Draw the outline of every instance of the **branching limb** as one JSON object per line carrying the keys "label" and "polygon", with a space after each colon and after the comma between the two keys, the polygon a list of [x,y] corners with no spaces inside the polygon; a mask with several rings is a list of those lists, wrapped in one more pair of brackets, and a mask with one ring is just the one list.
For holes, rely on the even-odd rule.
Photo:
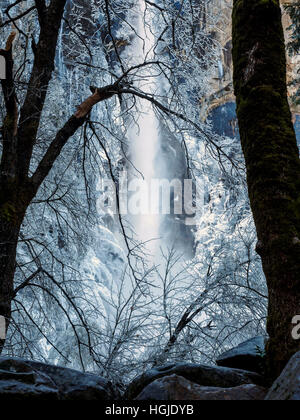
{"label": "branching limb", "polygon": [[32,182],[36,191],[47,176],[60,153],[67,142],[85,122],[87,116],[95,105],[100,102],[110,98],[114,95],[118,93],[118,89],[116,85],[110,85],[103,88],[91,88],[93,94],[79,106],[77,111],[67,122],[64,126],[57,134],[40,163],[35,173],[31,179]]}
{"label": "branching limb", "polygon": [[15,289],[14,293],[14,297],[23,289],[30,284],[31,280],[33,280],[37,275],[41,273],[42,269],[41,268],[37,268],[39,269],[37,270],[30,276],[21,284]]}
{"label": "branching limb", "polygon": [[20,113],[20,122],[18,132],[18,170],[19,176],[23,178],[28,175],[29,168],[33,150],[37,135],[49,85],[54,67],[58,36],[65,7],[66,0],[52,0],[45,12],[40,31],[39,41],[35,48],[34,61],[26,97]]}
{"label": "branching limb", "polygon": [[0,24],[0,28],[1,28],[13,23],[14,24],[19,20],[23,18],[36,9],[36,6],[33,6],[31,7],[19,15],[12,17],[9,15],[9,11],[6,11],[6,13],[9,17],[9,19],[3,23]]}

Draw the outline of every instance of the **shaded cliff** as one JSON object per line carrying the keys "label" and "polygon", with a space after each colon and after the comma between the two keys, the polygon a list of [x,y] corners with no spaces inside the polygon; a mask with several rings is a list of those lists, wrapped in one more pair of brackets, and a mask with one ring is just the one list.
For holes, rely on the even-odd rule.
{"label": "shaded cliff", "polygon": [[[215,72],[215,77],[210,81],[213,88],[213,94],[208,98],[203,101],[203,118],[208,116],[212,121],[215,131],[219,134],[235,137],[238,133],[237,122],[235,111],[235,100],[232,79],[233,75],[232,54],[232,27],[231,22],[232,4],[232,0],[212,0],[207,7],[207,11],[209,16],[217,17],[217,25],[218,29],[212,33],[213,37],[220,43],[220,60]],[[288,83],[296,79],[298,70],[300,67],[300,56],[293,57],[287,56],[287,71]],[[300,143],[300,106],[298,106],[290,99],[290,104],[293,115],[298,142]],[[288,29],[291,23],[289,15],[283,10],[283,24],[285,31],[287,43],[290,39],[290,33]],[[291,99],[297,89],[294,85],[289,88],[289,95]],[[282,4],[292,3],[297,0],[290,1],[282,0]]]}

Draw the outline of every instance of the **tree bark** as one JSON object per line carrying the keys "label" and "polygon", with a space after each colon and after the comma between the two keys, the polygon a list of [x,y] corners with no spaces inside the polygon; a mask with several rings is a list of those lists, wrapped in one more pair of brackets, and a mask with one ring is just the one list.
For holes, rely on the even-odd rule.
{"label": "tree bark", "polygon": [[[1,273],[0,290],[0,316],[4,317],[6,324],[6,332],[7,332],[11,316],[11,302],[13,297],[14,287],[15,264],[17,243],[18,242],[19,226],[7,220],[5,216],[0,217],[0,269]],[[0,339],[0,354],[1,354],[5,341]]]}
{"label": "tree bark", "polygon": [[[1,81],[5,101],[6,113],[2,129],[2,135],[3,143],[0,170],[0,316],[5,317],[7,331],[11,318],[11,304],[14,294],[14,278],[16,266],[16,255],[19,233],[26,211],[37,190],[29,178],[29,167],[50,80],[52,76],[58,36],[66,0],[52,0],[46,9],[43,2],[37,2],[39,19],[41,27],[38,45],[33,45],[34,55],[34,62],[25,100],[20,112],[20,120],[19,122],[18,102],[14,84],[13,54],[12,50],[15,33],[11,34],[8,39],[5,50],[0,50],[0,54],[6,58],[6,79]],[[5,340],[0,340],[0,355],[5,344]]]}
{"label": "tree bark", "polygon": [[292,318],[300,312],[300,171],[299,152],[287,97],[285,44],[279,0],[234,0],[233,21],[233,53],[235,94],[237,98],[237,111],[242,145],[246,163],[249,195],[258,236],[257,250],[261,257],[269,291],[269,308],[267,328],[270,339],[267,346],[267,375],[270,380],[275,379],[281,372],[293,354],[300,350],[300,343],[292,338]]}
{"label": "tree bark", "polygon": [[[2,182],[0,186],[0,271],[1,275],[0,282],[0,316],[5,318],[7,332],[11,318],[11,303],[14,296],[14,278],[16,266],[16,254],[20,230],[25,214],[27,208],[32,198],[32,189],[29,183],[19,185],[15,182]],[[0,355],[5,344],[5,340],[0,340]]]}
{"label": "tree bark", "polygon": [[55,65],[55,58],[58,38],[66,2],[66,0],[52,0],[45,11],[38,7],[39,14],[39,18],[41,22],[39,40],[37,44],[33,46],[34,54],[34,61],[24,103],[20,111],[20,118],[18,130],[17,155],[17,169],[19,177],[26,177],[28,174],[33,151],[47,94],[49,85]]}

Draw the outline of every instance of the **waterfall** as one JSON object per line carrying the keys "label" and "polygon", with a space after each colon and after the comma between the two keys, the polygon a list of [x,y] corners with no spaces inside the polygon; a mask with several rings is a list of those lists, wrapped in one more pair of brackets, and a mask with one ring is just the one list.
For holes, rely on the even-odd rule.
{"label": "waterfall", "polygon": [[[158,213],[154,215],[151,209],[157,198],[151,191],[152,182],[157,176],[157,169],[155,163],[157,154],[159,150],[159,122],[155,114],[153,107],[149,101],[141,99],[138,104],[140,115],[138,119],[129,129],[130,151],[132,164],[136,168],[134,176],[139,179],[145,188],[142,194],[141,213],[137,214],[132,217],[132,222],[138,241],[143,243],[147,243],[146,249],[151,255],[154,261],[160,245],[159,236],[161,218]],[[150,61],[153,57],[152,51],[155,41],[154,36],[149,28],[144,21],[145,5],[145,1],[139,0],[136,10],[136,19],[138,38],[137,36],[131,47],[132,59],[132,66],[145,61]],[[152,94],[157,91],[156,78],[151,79],[151,74],[137,81],[137,87],[150,94]]]}
{"label": "waterfall", "polygon": [[[141,208],[142,214],[131,216],[131,221],[139,242],[147,243],[146,249],[151,253],[153,263],[160,263],[160,248],[172,248],[174,244],[178,252],[184,254],[186,259],[193,257],[194,237],[191,229],[185,226],[185,217],[177,217],[173,214],[162,214],[160,197],[154,186],[156,181],[161,181],[165,180],[171,182],[177,178],[182,182],[188,177],[184,150],[183,150],[174,133],[169,132],[163,121],[158,118],[150,102],[146,100],[138,100],[140,115],[137,121],[130,126],[128,138],[132,163],[136,169],[134,176],[144,181],[145,187]],[[127,51],[127,57],[131,66],[156,59],[153,49],[155,45],[155,30],[152,26],[151,21],[147,21],[146,3],[142,0],[138,0],[136,6],[133,11],[135,28],[137,28],[137,34]],[[148,94],[162,94],[161,78],[153,74],[154,70],[147,66],[143,75],[135,82],[137,87]],[[144,210],[148,207],[148,211]]]}

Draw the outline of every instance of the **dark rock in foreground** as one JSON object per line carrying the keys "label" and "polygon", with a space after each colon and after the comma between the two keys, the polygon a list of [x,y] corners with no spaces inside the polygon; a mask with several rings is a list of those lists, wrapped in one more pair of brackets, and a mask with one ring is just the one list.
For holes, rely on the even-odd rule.
{"label": "dark rock in foreground", "polygon": [[193,383],[206,387],[231,388],[248,384],[263,385],[263,378],[259,375],[255,373],[234,369],[219,367],[214,367],[192,364],[171,364],[156,368],[146,372],[142,375],[134,380],[129,386],[125,394],[125,398],[129,400],[133,400],[150,384],[156,380],[168,376],[175,375],[180,376]]}
{"label": "dark rock in foreground", "polygon": [[282,401],[289,401],[287,400],[296,401],[300,401],[300,351],[294,355],[284,370],[279,378],[275,382],[267,395],[266,400],[273,401],[271,400]]}
{"label": "dark rock in foreground", "polygon": [[42,363],[7,357],[0,357],[0,400],[7,400],[96,400],[100,401],[107,400],[118,399],[119,395],[110,382],[103,378],[93,374],[83,373],[70,369],[49,365]]}
{"label": "dark rock in foreground", "polygon": [[59,391],[55,384],[50,377],[40,372],[34,370],[27,364],[21,360],[1,358],[0,361],[0,400],[22,400],[26,399],[31,400],[37,400],[42,398],[44,400],[59,400]]}
{"label": "dark rock in foreground", "polygon": [[264,400],[267,393],[267,390],[256,385],[250,384],[240,386],[232,388],[228,388],[206,387],[198,385],[180,376],[175,375],[171,375],[156,380],[147,386],[135,400],[168,400],[172,401],[181,400],[221,401],[234,401],[260,400]]}
{"label": "dark rock in foreground", "polygon": [[223,354],[218,358],[216,362],[218,366],[240,369],[260,373],[262,373],[263,369],[263,360],[262,355],[265,353],[266,337],[260,336],[249,340],[241,344],[237,347]]}

